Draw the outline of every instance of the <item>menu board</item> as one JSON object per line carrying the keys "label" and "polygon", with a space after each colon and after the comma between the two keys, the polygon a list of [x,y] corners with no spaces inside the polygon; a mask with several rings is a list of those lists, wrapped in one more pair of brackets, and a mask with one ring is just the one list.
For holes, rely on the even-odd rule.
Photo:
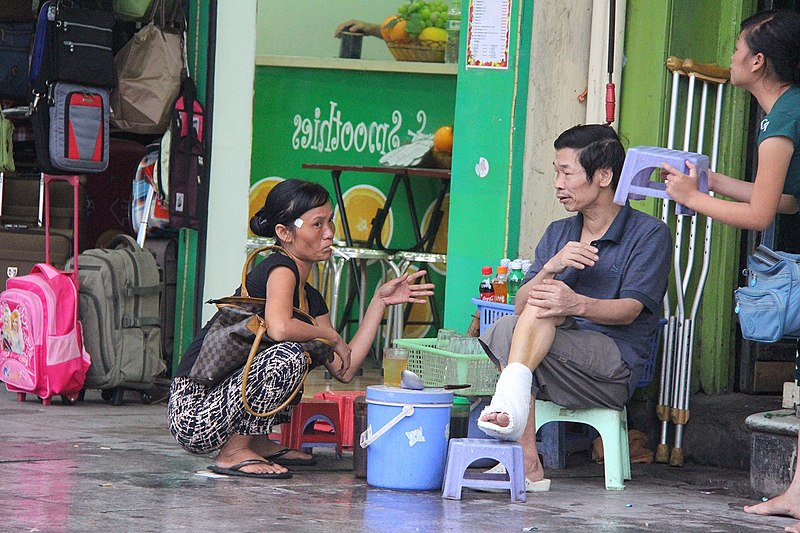
{"label": "menu board", "polygon": [[467,31],[467,53],[466,68],[479,68],[508,69],[509,35],[511,4],[511,0],[470,0]]}

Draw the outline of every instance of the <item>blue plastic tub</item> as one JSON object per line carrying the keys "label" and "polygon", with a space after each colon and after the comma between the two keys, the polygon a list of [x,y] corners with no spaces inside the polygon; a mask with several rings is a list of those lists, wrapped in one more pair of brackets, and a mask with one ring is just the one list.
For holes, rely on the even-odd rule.
{"label": "blue plastic tub", "polygon": [[449,427],[453,392],[438,388],[427,388],[423,390],[413,390],[377,385],[367,387],[366,400],[368,405],[367,418],[367,430],[361,435],[360,446],[367,448],[367,481],[369,485],[389,489],[412,490],[434,490],[442,487],[448,445]]}

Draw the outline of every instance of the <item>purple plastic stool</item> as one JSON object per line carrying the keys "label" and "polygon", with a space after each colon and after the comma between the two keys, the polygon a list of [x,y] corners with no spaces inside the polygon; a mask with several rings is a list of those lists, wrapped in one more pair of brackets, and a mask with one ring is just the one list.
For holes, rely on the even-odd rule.
{"label": "purple plastic stool", "polygon": [[[461,439],[450,439],[445,471],[445,478],[443,488],[443,498],[460,500],[462,487],[496,489],[510,489],[512,502],[526,502],[526,490],[522,447],[519,443],[487,439],[479,439],[459,438]],[[507,474],[473,473],[466,470],[475,461],[484,458],[490,458],[498,461],[505,466]]]}
{"label": "purple plastic stool", "polygon": [[[701,192],[708,193],[708,181],[709,159],[706,155],[689,152],[650,146],[639,146],[628,149],[619,181],[615,193],[614,202],[620,205],[624,205],[628,199],[641,200],[648,196],[666,199],[670,199],[663,182],[649,180],[653,171],[660,169],[661,163],[667,163],[687,174],[689,171],[685,161],[690,161],[697,167],[698,181],[698,188]],[[675,214],[693,216],[695,212],[680,204],[676,204]]]}

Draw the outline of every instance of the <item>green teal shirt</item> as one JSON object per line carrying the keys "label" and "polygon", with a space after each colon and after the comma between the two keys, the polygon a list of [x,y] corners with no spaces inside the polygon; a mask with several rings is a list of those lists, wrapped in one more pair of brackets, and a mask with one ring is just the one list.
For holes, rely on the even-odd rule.
{"label": "green teal shirt", "polygon": [[775,103],[770,113],[765,116],[759,127],[758,144],[767,138],[779,136],[788,138],[793,142],[794,152],[790,161],[783,190],[784,193],[794,195],[800,204],[800,87],[792,86],[781,95]]}

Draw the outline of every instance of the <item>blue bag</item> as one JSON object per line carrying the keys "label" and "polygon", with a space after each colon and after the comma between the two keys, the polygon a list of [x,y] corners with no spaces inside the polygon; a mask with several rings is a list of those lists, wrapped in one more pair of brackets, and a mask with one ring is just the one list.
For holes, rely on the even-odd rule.
{"label": "blue bag", "polygon": [[763,245],[759,245],[755,252],[749,256],[747,266],[748,286],[735,290],[736,309],[743,338],[759,342],[774,343],[786,336],[800,336],[800,255],[774,251]]}
{"label": "blue bag", "polygon": [[23,99],[29,97],[30,89],[27,76],[28,72],[28,59],[34,32],[34,23],[22,23],[0,22],[0,97]]}

